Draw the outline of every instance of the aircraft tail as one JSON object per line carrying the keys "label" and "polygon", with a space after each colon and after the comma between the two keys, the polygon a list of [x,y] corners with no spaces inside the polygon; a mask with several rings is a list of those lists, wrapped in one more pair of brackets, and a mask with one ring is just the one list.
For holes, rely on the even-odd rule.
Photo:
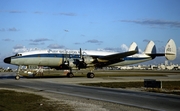
{"label": "aircraft tail", "polygon": [[174,60],[176,57],[176,52],[177,54],[176,49],[176,45],[174,41],[172,40],[174,39],[170,39],[167,43],[165,49],[165,53],[156,53],[156,47],[154,42],[152,41],[149,42],[144,52],[146,54],[152,57],[153,59],[157,56],[165,56],[167,60]]}
{"label": "aircraft tail", "polygon": [[154,42],[152,41],[150,41],[146,47],[145,51],[143,52],[148,55],[155,54],[156,54],[156,47]]}
{"label": "aircraft tail", "polygon": [[129,51],[137,51],[138,54],[139,50],[137,45],[134,41],[130,46]]}
{"label": "aircraft tail", "polygon": [[170,39],[167,43],[165,49],[165,56],[167,60],[174,60],[176,57],[177,52],[176,47],[176,45],[173,39]]}

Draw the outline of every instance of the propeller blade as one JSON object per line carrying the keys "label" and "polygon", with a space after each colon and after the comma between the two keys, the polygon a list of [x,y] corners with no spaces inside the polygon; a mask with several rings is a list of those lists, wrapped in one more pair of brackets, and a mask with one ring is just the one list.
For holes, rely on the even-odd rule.
{"label": "propeller blade", "polygon": [[80,57],[82,60],[82,52],[80,47]]}
{"label": "propeller blade", "polygon": [[66,52],[66,63],[67,61],[67,50]]}

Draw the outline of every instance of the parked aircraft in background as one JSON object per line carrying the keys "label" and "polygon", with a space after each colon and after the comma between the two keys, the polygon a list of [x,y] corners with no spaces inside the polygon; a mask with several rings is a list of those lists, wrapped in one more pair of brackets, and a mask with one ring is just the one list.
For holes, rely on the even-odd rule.
{"label": "parked aircraft in background", "polygon": [[4,62],[9,64],[18,65],[18,70],[15,79],[20,79],[19,75],[20,67],[23,66],[33,65],[42,66],[46,66],[60,70],[69,69],[70,71],[67,75],[68,77],[72,77],[74,76],[72,70],[73,68],[79,69],[79,70],[83,68],[90,69],[90,72],[86,74],[88,78],[92,78],[95,76],[92,70],[97,67],[114,66],[121,66],[143,62],[151,60],[158,56],[165,56],[167,60],[174,60],[176,57],[176,46],[175,42],[171,39],[167,42],[164,53],[157,53],[155,43],[152,41],[149,42],[143,54],[138,54],[138,47],[136,43],[134,42],[131,44],[129,50],[126,52],[120,52],[122,53],[116,52],[95,51],[87,50],[68,50],[62,49],[56,50],[52,49],[46,50],[39,50],[20,53],[17,53],[16,55],[8,57],[4,59]]}

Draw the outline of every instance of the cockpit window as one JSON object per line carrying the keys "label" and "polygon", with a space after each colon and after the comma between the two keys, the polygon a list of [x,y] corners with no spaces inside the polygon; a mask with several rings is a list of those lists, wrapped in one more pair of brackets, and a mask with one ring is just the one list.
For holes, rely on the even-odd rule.
{"label": "cockpit window", "polygon": [[22,56],[22,54],[17,54],[19,53],[15,54],[15,56]]}

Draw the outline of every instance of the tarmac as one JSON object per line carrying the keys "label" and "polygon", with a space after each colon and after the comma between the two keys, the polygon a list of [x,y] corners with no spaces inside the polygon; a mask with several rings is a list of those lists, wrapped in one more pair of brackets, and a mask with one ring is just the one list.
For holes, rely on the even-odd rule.
{"label": "tarmac", "polygon": [[[174,71],[173,69],[172,71],[166,70],[161,71],[157,70],[96,70],[94,71],[95,77],[96,78],[87,78],[86,75],[87,71],[83,70],[81,71],[74,72],[74,76],[75,77],[71,78],[66,77],[63,71],[50,71],[52,72],[46,71],[47,72],[43,72],[46,73],[45,75],[47,75],[47,73],[48,72],[48,75],[49,76],[35,77],[35,79],[37,78],[42,78],[37,80],[41,81],[44,81],[60,83],[70,84],[87,83],[107,82],[128,82],[143,81],[146,79],[151,79],[159,81],[180,81],[180,70]],[[6,78],[13,79],[16,73],[14,72],[1,72],[0,75],[0,79],[4,79]],[[49,75],[54,74],[54,73],[58,73],[58,76],[50,76]],[[34,79],[31,76],[27,78],[29,78]],[[113,75],[115,76],[110,76]]]}
{"label": "tarmac", "polygon": [[[109,82],[125,82],[144,81],[144,79],[152,79],[164,81],[180,81],[180,71],[151,71],[141,70],[143,71],[137,70],[97,70],[93,72],[96,74],[95,78],[86,78],[86,71],[79,71],[74,73],[75,77],[71,78],[66,77],[62,71],[56,71],[50,72],[43,72],[49,76],[35,77],[36,78],[30,77],[23,77],[19,80],[14,80],[15,78],[16,72],[0,72],[0,88],[7,88],[17,90],[25,91],[37,94],[43,95],[44,97],[53,98],[59,101],[64,101],[68,103],[66,104],[72,105],[76,103],[73,107],[78,110],[80,109],[84,110],[88,110],[87,107],[88,105],[95,106],[99,107],[91,110],[106,111],[113,110],[111,111],[128,110],[139,111],[156,110],[177,111],[180,109],[179,102],[180,99],[178,95],[156,94],[157,93],[145,92],[140,90],[130,89],[115,89],[98,87],[94,87],[78,85],[78,83],[86,83]],[[50,74],[54,73],[58,73],[59,76],[54,76]]]}

